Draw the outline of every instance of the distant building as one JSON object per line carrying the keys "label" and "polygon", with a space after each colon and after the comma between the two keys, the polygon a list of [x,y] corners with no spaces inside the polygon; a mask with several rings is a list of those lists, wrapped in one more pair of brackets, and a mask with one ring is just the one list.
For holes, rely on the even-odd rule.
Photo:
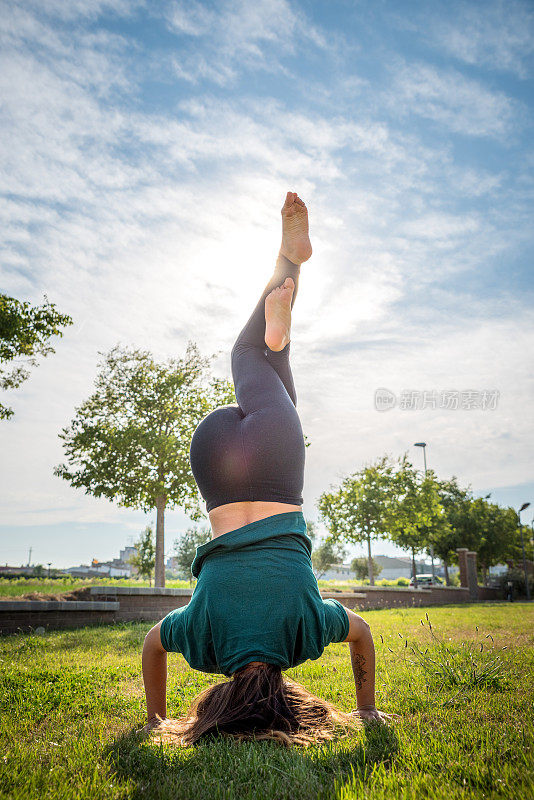
{"label": "distant building", "polygon": [[128,546],[121,550],[120,549],[119,558],[120,561],[125,564],[129,564],[130,558],[136,554],[137,550],[136,546]]}
{"label": "distant building", "polygon": [[137,569],[130,563],[130,559],[137,551],[136,546],[128,546],[120,551],[119,558],[115,558],[107,561],[100,561],[94,557],[90,565],[80,565],[76,567],[71,567],[66,570],[69,574],[79,577],[91,577],[104,576],[112,578],[131,577],[137,574]]}
{"label": "distant building", "polygon": [[[374,556],[376,561],[382,568],[379,574],[379,579],[395,580],[401,578],[411,578],[412,574],[412,567],[411,558],[407,557],[390,557],[383,555]],[[416,562],[416,567],[418,574],[428,571],[422,568],[425,562]]]}
{"label": "distant building", "polygon": [[[384,555],[377,555],[372,557],[382,568],[376,580],[386,579],[389,580],[395,580],[401,578],[411,578],[412,574],[412,561],[410,557],[392,557]],[[335,564],[320,577],[321,580],[356,580],[355,574],[351,569],[351,561]],[[431,563],[429,562],[416,560],[416,569],[418,574],[431,573]],[[441,577],[445,576],[442,564],[435,559],[435,574]],[[449,573],[452,575],[458,569],[455,567],[449,567]]]}
{"label": "distant building", "polygon": [[102,562],[96,559],[92,559],[91,565],[80,565],[77,567],[71,567],[66,570],[69,574],[79,577],[92,577],[103,576],[112,578],[127,577],[131,577],[133,573],[133,569],[130,564],[126,564],[120,559],[114,559],[110,561]]}
{"label": "distant building", "polygon": [[172,556],[170,556],[167,560],[166,565],[166,569],[170,571],[175,572],[179,570],[178,562],[176,558]]}
{"label": "distant building", "polygon": [[18,567],[12,566],[8,566],[7,564],[4,566],[0,566],[0,576],[33,576],[34,566],[22,566]]}
{"label": "distant building", "polygon": [[332,565],[325,573],[319,576],[319,580],[350,580],[355,578],[354,574],[350,568],[350,562],[345,562]]}
{"label": "distant building", "polygon": [[101,562],[94,558],[91,565],[91,570],[95,571],[100,574],[103,574],[110,577],[130,577],[132,573],[132,566],[124,563],[121,559],[116,558],[109,561]]}

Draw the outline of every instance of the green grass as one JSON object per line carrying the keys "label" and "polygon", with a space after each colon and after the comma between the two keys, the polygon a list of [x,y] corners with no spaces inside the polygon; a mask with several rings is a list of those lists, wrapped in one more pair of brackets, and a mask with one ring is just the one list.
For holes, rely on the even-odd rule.
{"label": "green grass", "polygon": [[[76,590],[87,588],[93,586],[123,586],[148,587],[150,583],[146,580],[131,578],[124,578],[112,579],[104,577],[100,578],[80,578],[69,576],[54,578],[28,578],[22,577],[10,579],[6,578],[0,578],[0,598],[22,597],[39,595],[46,596],[64,595]],[[345,581],[320,579],[318,582],[321,589],[328,591],[336,590],[343,591],[350,591],[363,585],[369,585],[368,579],[361,581],[353,580]],[[166,579],[166,588],[191,588],[196,581],[190,584],[188,580],[176,579]],[[402,578],[397,580],[379,579],[375,582],[377,586],[406,586],[410,583],[408,579]]]}
{"label": "green grass", "polygon": [[[0,598],[8,598],[40,595],[44,596],[66,594],[76,590],[87,588],[93,586],[122,586],[145,587],[149,586],[148,580],[123,578],[116,579],[104,578],[90,578],[86,579],[67,576],[54,579],[42,578],[0,578]],[[188,580],[172,579],[167,579],[166,588],[189,588],[190,584]]]}
{"label": "green grass", "polygon": [[[532,637],[534,619],[532,606],[502,603],[429,609],[431,632],[424,611],[417,609],[382,610],[364,613],[374,632],[377,652],[377,692],[379,708],[402,715],[392,727],[371,726],[326,746],[285,749],[273,743],[237,743],[227,740],[185,749],[159,745],[134,734],[144,717],[140,654],[147,623],[32,635],[14,635],[0,639],[0,734],[3,740],[0,761],[0,797],[29,800],[47,798],[194,800],[200,798],[236,800],[291,800],[367,798],[420,798],[424,800],[466,798],[532,798],[534,719],[532,704],[534,693]],[[311,690],[348,711],[356,706],[347,645],[330,645],[320,659],[287,671]],[[179,654],[169,656],[169,713],[177,717],[202,688],[221,678],[191,671]]]}

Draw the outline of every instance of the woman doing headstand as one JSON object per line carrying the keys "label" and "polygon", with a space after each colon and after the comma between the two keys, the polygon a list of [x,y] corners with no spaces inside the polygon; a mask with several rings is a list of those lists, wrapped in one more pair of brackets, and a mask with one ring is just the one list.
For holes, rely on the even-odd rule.
{"label": "woman doing headstand", "polygon": [[[375,655],[369,624],[335,600],[321,598],[311,564],[311,544],[302,512],[305,453],[305,444],[296,405],[296,394],[289,361],[291,312],[297,294],[300,265],[312,256],[306,206],[296,193],[288,192],[282,210],[282,242],[274,274],[232,349],[231,364],[237,404],[218,408],[201,420],[191,440],[190,455],[192,471],[206,505],[212,529],[212,540],[198,548],[191,569],[198,582],[188,606],[172,611],[146,634],[142,657],[149,726],[165,737],[188,746],[208,734],[224,733],[240,738],[268,738],[303,744],[333,737],[335,723],[355,724],[360,719],[384,721],[391,716],[376,710],[374,692]],[[282,675],[282,670],[319,657],[330,642],[349,642],[358,709],[349,716]],[[208,687],[197,697],[186,716],[176,720],[166,719],[167,651],[181,652],[191,668],[210,673],[221,673],[233,679]]]}

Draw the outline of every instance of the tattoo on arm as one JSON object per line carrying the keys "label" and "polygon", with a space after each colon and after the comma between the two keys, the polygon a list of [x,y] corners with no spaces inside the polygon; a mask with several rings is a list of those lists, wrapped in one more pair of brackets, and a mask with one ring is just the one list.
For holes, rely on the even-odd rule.
{"label": "tattoo on arm", "polygon": [[360,690],[366,680],[364,676],[368,673],[364,670],[365,660],[364,655],[358,654],[354,654],[352,660],[352,664],[355,681],[357,690]]}

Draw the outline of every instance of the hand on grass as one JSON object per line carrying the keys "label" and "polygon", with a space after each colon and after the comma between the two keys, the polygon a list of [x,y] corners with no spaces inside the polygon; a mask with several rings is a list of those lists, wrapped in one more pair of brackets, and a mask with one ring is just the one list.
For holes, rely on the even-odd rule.
{"label": "hand on grass", "polygon": [[135,732],[139,733],[148,733],[152,731],[160,725],[164,720],[157,715],[147,720],[146,724],[140,729]]}
{"label": "hand on grass", "polygon": [[384,724],[400,716],[397,714],[391,713],[389,714],[378,710],[374,707],[361,707],[350,713],[366,722],[371,722],[376,721]]}

